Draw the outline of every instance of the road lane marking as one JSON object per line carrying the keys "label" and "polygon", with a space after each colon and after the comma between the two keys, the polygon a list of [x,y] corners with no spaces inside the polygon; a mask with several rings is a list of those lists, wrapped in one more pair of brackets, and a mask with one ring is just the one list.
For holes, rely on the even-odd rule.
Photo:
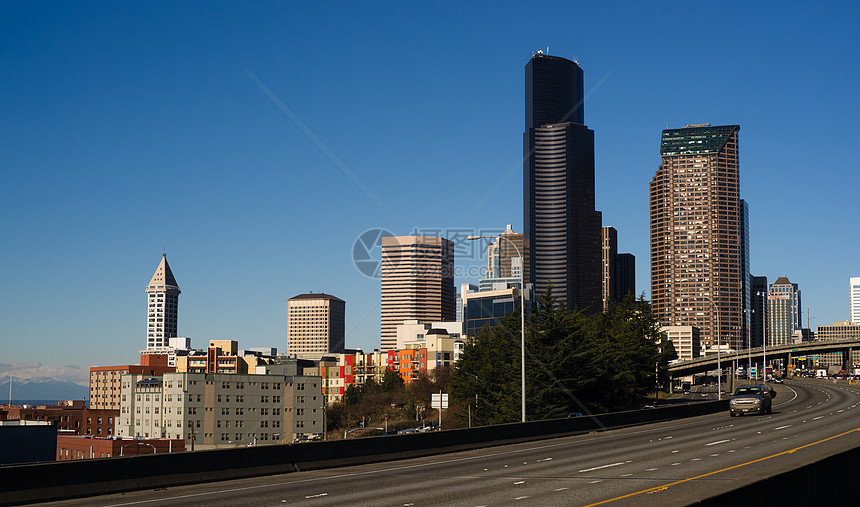
{"label": "road lane marking", "polygon": [[794,453],[801,450],[856,432],[860,431],[860,427],[807,444],[775,454],[718,470],[680,480],[663,485],[620,496],[605,500],[585,505],[584,507],[592,507],[609,503],[643,494],[648,494],[668,489],[672,486],[685,483],[707,477],[720,473],[769,460],[781,456]]}
{"label": "road lane marking", "polygon": [[604,465],[582,470],[579,470],[580,473],[588,472],[601,469],[622,465],[626,463],[627,462],[619,462],[617,463],[610,464]]}
{"label": "road lane marking", "polygon": [[812,419],[813,420],[818,420],[825,417],[826,416],[819,416]]}
{"label": "road lane marking", "polygon": [[779,430],[791,427],[792,425],[788,424],[790,425],[779,426],[781,427],[774,428],[774,430]]}
{"label": "road lane marking", "polygon": [[648,468],[650,469],[646,469],[646,471],[655,471],[659,469],[660,468]]}
{"label": "road lane marking", "polygon": [[328,496],[328,493],[319,493],[321,494],[311,495],[305,496],[306,499],[317,498]]}
{"label": "road lane marking", "polygon": [[723,443],[729,442],[732,440],[728,439],[724,439],[726,440],[723,440],[712,442],[704,445],[707,446],[711,446]]}
{"label": "road lane marking", "polygon": [[553,490],[556,492],[564,491],[570,489],[567,487],[563,487],[561,488],[557,488]]}
{"label": "road lane marking", "polygon": [[517,497],[513,500],[521,500],[529,498],[529,496],[519,496],[521,497]]}

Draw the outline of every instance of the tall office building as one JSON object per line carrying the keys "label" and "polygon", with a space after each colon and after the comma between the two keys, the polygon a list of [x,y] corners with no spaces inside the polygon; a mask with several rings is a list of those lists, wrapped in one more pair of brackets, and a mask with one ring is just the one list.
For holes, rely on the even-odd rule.
{"label": "tall office building", "polygon": [[750,326],[749,339],[752,348],[763,346],[766,329],[767,315],[767,296],[768,284],[766,276],[756,276],[750,275]]}
{"label": "tall office building", "polygon": [[743,322],[742,335],[744,339],[745,346],[749,346],[748,341],[749,329],[752,323],[751,297],[750,253],[749,238],[749,208],[748,203],[744,200],[740,198],[739,203],[740,235],[741,263],[742,299]]}
{"label": "tall office building", "polygon": [[860,324],[860,277],[850,277],[849,282],[850,322],[856,324]]}
{"label": "tall office building", "polygon": [[767,346],[788,345],[792,343],[792,335],[802,327],[801,295],[797,283],[792,283],[785,277],[779,277],[769,288],[767,299]]}
{"label": "tall office building", "polygon": [[569,308],[596,312],[602,308],[601,265],[601,215],[595,208],[594,153],[594,132],[584,125],[583,94],[583,72],[576,62],[538,51],[525,66],[524,196],[525,280],[532,284],[538,296],[552,283],[554,296]]}
{"label": "tall office building", "polygon": [[660,324],[666,326],[693,325],[700,329],[702,344],[710,348],[720,343],[734,349],[741,349],[746,339],[742,334],[744,282],[742,278],[741,215],[739,207],[738,125],[718,126],[703,124],[663,130],[660,149],[662,162],[650,185],[651,281],[652,309]]}
{"label": "tall office building", "polygon": [[345,302],[334,296],[322,293],[299,294],[288,300],[288,317],[287,348],[288,354],[311,353],[343,353],[345,345]]}
{"label": "tall office building", "polygon": [[622,301],[627,295],[635,293],[635,257],[629,253],[619,254],[617,250],[617,231],[614,227],[604,226],[602,230],[602,295],[604,312],[608,307],[610,302]]}
{"label": "tall office building", "polygon": [[178,299],[181,292],[167,261],[165,252],[160,262],[146,289],[147,297],[147,350],[169,346],[169,338],[178,336],[177,330],[178,310]]}
{"label": "tall office building", "polygon": [[454,243],[444,238],[423,236],[382,237],[381,260],[381,351],[396,349],[396,326],[406,320],[416,320],[424,322],[439,322],[456,321],[454,274]]}

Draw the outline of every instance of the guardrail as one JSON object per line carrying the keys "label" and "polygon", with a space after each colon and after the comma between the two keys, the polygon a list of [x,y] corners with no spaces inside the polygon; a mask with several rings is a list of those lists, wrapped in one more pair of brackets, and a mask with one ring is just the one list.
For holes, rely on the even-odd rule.
{"label": "guardrail", "polygon": [[180,485],[329,468],[419,457],[485,447],[567,436],[601,430],[678,419],[728,410],[728,400],[672,405],[660,408],[588,416],[409,434],[218,450],[69,461],[0,467],[0,504],[4,505],[89,496],[127,491],[168,487]]}

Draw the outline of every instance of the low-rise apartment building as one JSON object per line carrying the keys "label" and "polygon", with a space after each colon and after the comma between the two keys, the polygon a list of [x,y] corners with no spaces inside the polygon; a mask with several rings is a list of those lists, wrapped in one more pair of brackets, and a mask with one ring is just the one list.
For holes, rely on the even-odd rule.
{"label": "low-rise apartment building", "polygon": [[324,432],[322,382],[319,376],[277,374],[277,366],[264,366],[271,370],[267,374],[169,373],[158,379],[143,375],[127,375],[123,377],[121,409],[116,431],[118,436],[135,436],[182,439],[188,448],[239,445],[258,445],[293,441],[299,438]]}

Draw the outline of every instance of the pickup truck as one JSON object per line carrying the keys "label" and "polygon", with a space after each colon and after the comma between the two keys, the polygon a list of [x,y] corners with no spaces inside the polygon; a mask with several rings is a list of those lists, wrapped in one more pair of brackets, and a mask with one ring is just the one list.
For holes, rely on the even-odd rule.
{"label": "pickup truck", "polygon": [[737,388],[730,401],[730,416],[733,417],[749,413],[768,414],[772,413],[772,399],[776,393],[763,384],[757,384],[753,385],[743,385]]}

